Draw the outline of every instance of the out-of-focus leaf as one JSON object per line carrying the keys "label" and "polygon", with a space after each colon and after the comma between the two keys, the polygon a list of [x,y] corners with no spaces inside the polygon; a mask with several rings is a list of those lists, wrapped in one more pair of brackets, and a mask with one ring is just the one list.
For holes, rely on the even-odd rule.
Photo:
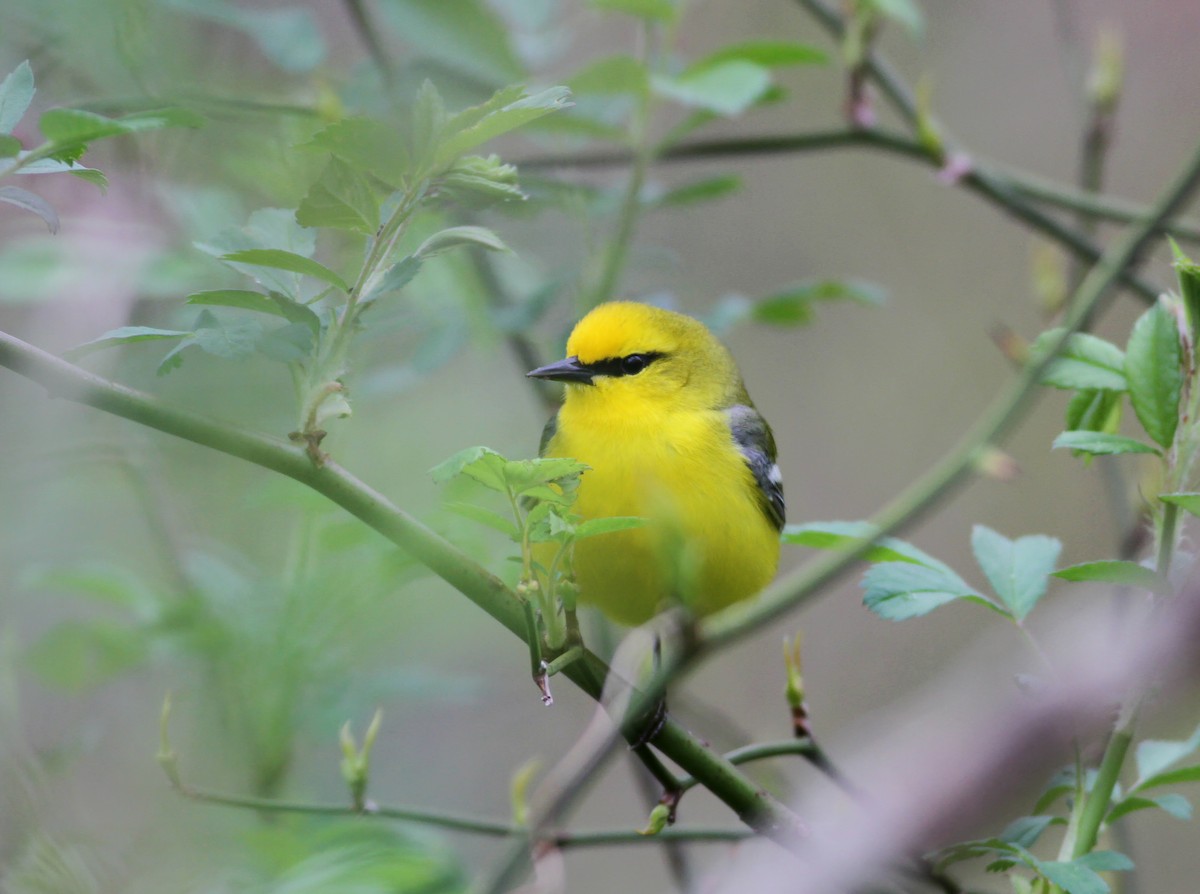
{"label": "out-of-focus leaf", "polygon": [[475,504],[453,501],[447,501],[443,505],[447,510],[499,531],[514,541],[520,541],[520,533],[513,520],[494,511]]}
{"label": "out-of-focus leaf", "polygon": [[331,284],[345,292],[349,292],[349,285],[335,272],[324,265],[310,258],[283,249],[247,249],[222,255],[221,260],[255,266],[284,270],[315,278]]}
{"label": "out-of-focus leaf", "polygon": [[870,284],[829,280],[810,283],[798,283],[784,288],[755,302],[750,315],[755,321],[768,324],[785,326],[806,324],[811,320],[813,304],[819,301],[833,301],[846,300],[875,307],[884,301],[882,290]]}
{"label": "out-of-focus leaf", "polygon": [[375,187],[363,173],[336,157],[329,162],[316,182],[312,185],[296,211],[296,220],[302,225],[308,227],[325,227],[350,230],[368,235],[375,232],[379,225],[379,204]]}
{"label": "out-of-focus leaf", "polygon": [[575,527],[574,538],[578,540],[608,533],[630,530],[642,527],[646,524],[646,519],[639,517],[605,517],[586,520]]}
{"label": "out-of-focus leaf", "polygon": [[1164,502],[1173,504],[1183,509],[1190,514],[1200,516],[1200,493],[1192,492],[1179,492],[1181,493],[1160,494],[1158,498]]}
{"label": "out-of-focus leaf", "polygon": [[52,234],[58,232],[60,225],[59,218],[56,211],[52,205],[40,196],[18,187],[5,185],[0,187],[0,201],[33,213],[39,216],[45,223]]}
{"label": "out-of-focus leaf", "polygon": [[45,681],[76,693],[89,690],[138,665],[145,656],[145,636],[135,628],[102,620],[64,622],[52,628],[28,650],[26,659],[35,673]]}
{"label": "out-of-focus leaf", "polygon": [[394,31],[416,52],[433,59],[453,70],[492,87],[526,80],[527,76],[511,42],[509,30],[488,3],[478,0],[392,0],[381,5],[380,11],[390,22]]}
{"label": "out-of-focus leaf", "polygon": [[914,0],[869,0],[870,3],[884,15],[898,22],[904,26],[915,36],[920,36],[924,29],[924,16],[920,8]]}
{"label": "out-of-focus leaf", "polygon": [[870,610],[884,619],[898,621],[924,615],[945,604],[962,599],[969,599],[995,609],[995,605],[968,585],[957,575],[945,568],[938,568],[906,562],[883,562],[870,567],[863,577],[864,603]]}
{"label": "out-of-focus leaf", "polygon": [[[437,148],[435,165],[443,169],[456,159],[486,142],[550,113],[568,107],[570,93],[566,87],[552,87],[531,95],[525,95],[494,108],[490,107],[498,102],[496,97],[484,105],[488,112],[477,116],[469,109],[451,119],[446,125],[448,136]],[[501,91],[496,95],[507,100],[509,93]]]}
{"label": "out-of-focus leaf", "polygon": [[796,42],[767,40],[755,40],[725,46],[697,63],[697,67],[709,66],[732,60],[748,61],[767,68],[814,64],[825,64],[829,61],[827,53],[813,46]]}
{"label": "out-of-focus leaf", "polygon": [[1110,826],[1119,819],[1129,814],[1146,809],[1160,809],[1178,819],[1186,821],[1191,819],[1193,812],[1193,808],[1189,800],[1182,795],[1175,793],[1171,793],[1155,797],[1132,796],[1124,798],[1111,809],[1105,819],[1105,823]]}
{"label": "out-of-focus leaf", "polygon": [[428,237],[414,253],[413,257],[422,261],[452,249],[465,246],[469,247],[474,246],[497,252],[508,252],[508,248],[492,230],[478,226],[458,226],[445,229]]}
{"label": "out-of-focus leaf", "polygon": [[[784,543],[819,549],[839,549],[869,538],[876,532],[876,528],[867,521],[847,522],[826,522],[822,521],[796,525],[786,525],[780,537]],[[866,560],[872,562],[909,562],[950,571],[948,566],[911,544],[893,537],[882,537],[866,553]]]}
{"label": "out-of-focus leaf", "polygon": [[150,327],[130,326],[111,330],[98,338],[75,347],[64,353],[68,359],[77,360],[94,352],[118,345],[146,341],[179,339],[191,335],[189,331],[158,329]]}
{"label": "out-of-focus leaf", "polygon": [[1076,564],[1053,572],[1051,576],[1070,581],[1098,581],[1123,585],[1142,587],[1153,592],[1166,592],[1166,583],[1155,571],[1135,562],[1128,561],[1107,560]]}
{"label": "out-of-focus leaf", "polygon": [[725,197],[737,191],[741,186],[741,178],[735,175],[718,175],[697,180],[674,188],[646,203],[652,207],[670,208],[689,205],[713,200]]}
{"label": "out-of-focus leaf", "polygon": [[596,60],[577,72],[566,83],[573,94],[588,94],[607,95],[618,94],[643,95],[649,88],[649,75],[643,63],[631,56],[625,55],[613,55]]}
{"label": "out-of-focus leaf", "polygon": [[222,0],[168,0],[171,6],[201,19],[216,22],[240,31],[256,42],[265,56],[281,68],[291,72],[309,72],[325,60],[326,48],[311,11],[300,6],[265,9],[244,8]]}
{"label": "out-of-focus leaf", "polygon": [[660,75],[652,78],[652,86],[657,94],[689,106],[705,109],[729,117],[740,115],[761,98],[771,84],[769,69],[755,63],[739,59],[732,59],[711,65],[689,69],[674,77]]}
{"label": "out-of-focus leaf", "polygon": [[1102,432],[1080,431],[1068,431],[1057,435],[1051,447],[1055,449],[1071,449],[1094,455],[1113,455],[1131,453],[1145,453],[1156,454],[1160,452],[1157,448],[1131,438]]}
{"label": "out-of-focus leaf", "polygon": [[0,82],[0,134],[11,134],[25,114],[35,94],[35,86],[33,72],[27,60],[22,62]]}
{"label": "out-of-focus leaf", "polygon": [[[1121,392],[1126,389],[1127,383],[1124,370],[1125,356],[1120,348],[1101,338],[1087,333],[1073,333],[1054,360],[1043,371],[1040,381],[1044,384],[1063,389],[1095,389]],[[1031,364],[1041,362],[1051,345],[1061,338],[1063,329],[1054,329],[1041,333],[1030,347],[1029,360]]]}
{"label": "out-of-focus leaf", "polygon": [[350,169],[368,174],[396,189],[403,185],[405,172],[411,164],[410,149],[399,132],[376,119],[363,117],[350,117],[332,123],[314,135],[303,147],[326,151],[346,164]]}
{"label": "out-of-focus leaf", "polygon": [[590,5],[598,9],[624,13],[646,19],[667,22],[672,21],[678,16],[678,10],[674,0],[589,0]]}

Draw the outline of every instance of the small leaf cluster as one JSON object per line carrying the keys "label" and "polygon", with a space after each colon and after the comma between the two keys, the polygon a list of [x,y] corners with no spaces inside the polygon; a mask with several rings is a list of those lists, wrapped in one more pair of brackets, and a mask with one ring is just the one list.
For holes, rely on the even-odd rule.
{"label": "small leaf cluster", "polygon": [[[561,610],[574,610],[575,588],[571,557],[575,543],[585,538],[642,526],[644,519],[632,517],[583,519],[572,511],[581,477],[589,467],[570,458],[545,458],[510,460],[484,446],[463,449],[431,470],[434,481],[442,484],[462,476],[506,497],[507,515],[470,502],[447,501],[447,509],[500,532],[519,546],[522,575],[517,592],[534,597],[540,611],[548,647],[560,649],[564,641],[559,621]],[[535,553],[534,544],[549,544],[550,548]]]}
{"label": "small leaf cluster", "polygon": [[[193,113],[177,108],[164,108],[111,118],[80,109],[52,108],[42,114],[37,124],[45,140],[33,149],[26,149],[14,133],[29,109],[36,91],[34,76],[29,61],[23,61],[0,82],[0,176],[68,173],[104,189],[108,181],[102,171],[79,164],[91,143],[106,138],[172,126],[198,127],[203,120]],[[58,233],[60,222],[58,212],[46,199],[22,187],[0,185],[0,201],[38,215],[46,224],[51,233]]]}
{"label": "small leaf cluster", "polygon": [[[237,274],[253,279],[256,288],[209,289],[190,295],[188,303],[202,308],[190,330],[124,326],[76,348],[70,355],[77,358],[107,347],[145,341],[170,341],[174,343],[159,365],[160,374],[179,368],[185,350],[193,348],[224,359],[260,354],[290,367],[297,397],[299,428],[294,437],[307,443],[315,462],[322,458],[318,448],[327,420],[348,416],[352,410],[344,380],[351,336],[363,326],[363,315],[382,300],[393,298],[412,282],[429,259],[465,247],[504,253],[508,247],[488,228],[470,225],[449,226],[431,234],[409,253],[398,249],[417,212],[449,199],[473,208],[525,198],[516,183],[516,170],[495,157],[467,154],[482,144],[568,104],[566,88],[551,88],[530,96],[519,86],[501,89],[485,102],[450,115],[433,83],[424,82],[403,127],[372,118],[352,117],[333,122],[316,133],[302,148],[327,155],[327,162],[295,212],[266,208],[254,213],[245,227],[227,231],[198,246]],[[365,261],[349,276],[317,258],[319,231],[347,231],[365,242]],[[216,315],[212,308],[235,312],[231,318]]]}

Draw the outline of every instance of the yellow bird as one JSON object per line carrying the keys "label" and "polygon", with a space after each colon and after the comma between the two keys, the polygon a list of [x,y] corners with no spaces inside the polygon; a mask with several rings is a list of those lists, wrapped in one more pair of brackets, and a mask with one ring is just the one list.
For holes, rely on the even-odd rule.
{"label": "yellow bird", "polygon": [[581,478],[574,510],[585,519],[619,516],[646,517],[648,525],[580,540],[575,546],[574,565],[581,601],[594,604],[619,623],[640,624],[676,601],[700,617],[757,594],[777,571],[785,507],[774,439],[770,428],[749,397],[731,354],[701,322],[678,313],[632,302],[611,302],[596,307],[577,324],[567,341],[567,358],[529,372],[530,377],[565,382],[565,402],[543,431],[540,455],[575,458],[590,467]]}

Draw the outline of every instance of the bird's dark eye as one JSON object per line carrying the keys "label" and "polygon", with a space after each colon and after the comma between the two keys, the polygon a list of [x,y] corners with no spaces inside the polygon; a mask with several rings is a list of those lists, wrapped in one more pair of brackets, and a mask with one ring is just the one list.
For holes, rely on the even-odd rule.
{"label": "bird's dark eye", "polygon": [[626,375],[635,375],[641,372],[649,364],[649,357],[639,354],[633,354],[622,358],[621,363],[622,372]]}

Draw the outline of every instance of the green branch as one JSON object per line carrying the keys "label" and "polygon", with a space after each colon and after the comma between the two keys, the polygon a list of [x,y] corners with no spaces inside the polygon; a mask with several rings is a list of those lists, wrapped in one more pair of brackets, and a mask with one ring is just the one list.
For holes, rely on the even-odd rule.
{"label": "green branch", "polygon": [[[181,796],[200,803],[272,813],[388,819],[421,824],[464,833],[503,838],[528,836],[529,829],[515,824],[418,808],[373,805],[361,811],[349,805],[289,801],[228,794],[186,786],[174,787]],[[671,827],[651,837],[634,830],[620,829],[570,832],[551,830],[538,836],[538,840],[548,842],[559,848],[575,848],[614,845],[643,844],[661,844],[668,841],[685,842],[737,842],[751,837],[754,833],[744,829]]]}
{"label": "green branch", "polygon": [[[1155,204],[1148,216],[1131,230],[1094,266],[1074,295],[1063,322],[1063,334],[1041,362],[1026,367],[971,428],[957,446],[913,484],[884,507],[872,520],[880,537],[914,521],[968,477],[980,452],[998,440],[1014,425],[1027,408],[1041,374],[1073,332],[1090,320],[1123,272],[1137,263],[1162,221],[1172,216],[1200,184],[1200,145],[1176,179]],[[871,542],[865,540],[850,548],[839,550],[781,578],[752,602],[736,604],[701,623],[701,640],[705,651],[720,647],[759,629],[809,599],[818,591],[843,575],[870,548]]]}
{"label": "green branch", "polygon": [[[45,386],[52,396],[77,402],[239,458],[287,476],[326,496],[420,561],[518,637],[524,639],[526,627],[520,600],[503,582],[450,543],[332,461],[316,467],[301,449],[283,441],[172,407],[157,398],[105,380],[0,331],[0,365]],[[798,818],[669,716],[654,741],[655,747],[696,778],[757,832],[784,842],[793,842]],[[595,655],[586,651],[581,660],[564,669],[564,674],[591,697],[599,701],[609,668]]]}

